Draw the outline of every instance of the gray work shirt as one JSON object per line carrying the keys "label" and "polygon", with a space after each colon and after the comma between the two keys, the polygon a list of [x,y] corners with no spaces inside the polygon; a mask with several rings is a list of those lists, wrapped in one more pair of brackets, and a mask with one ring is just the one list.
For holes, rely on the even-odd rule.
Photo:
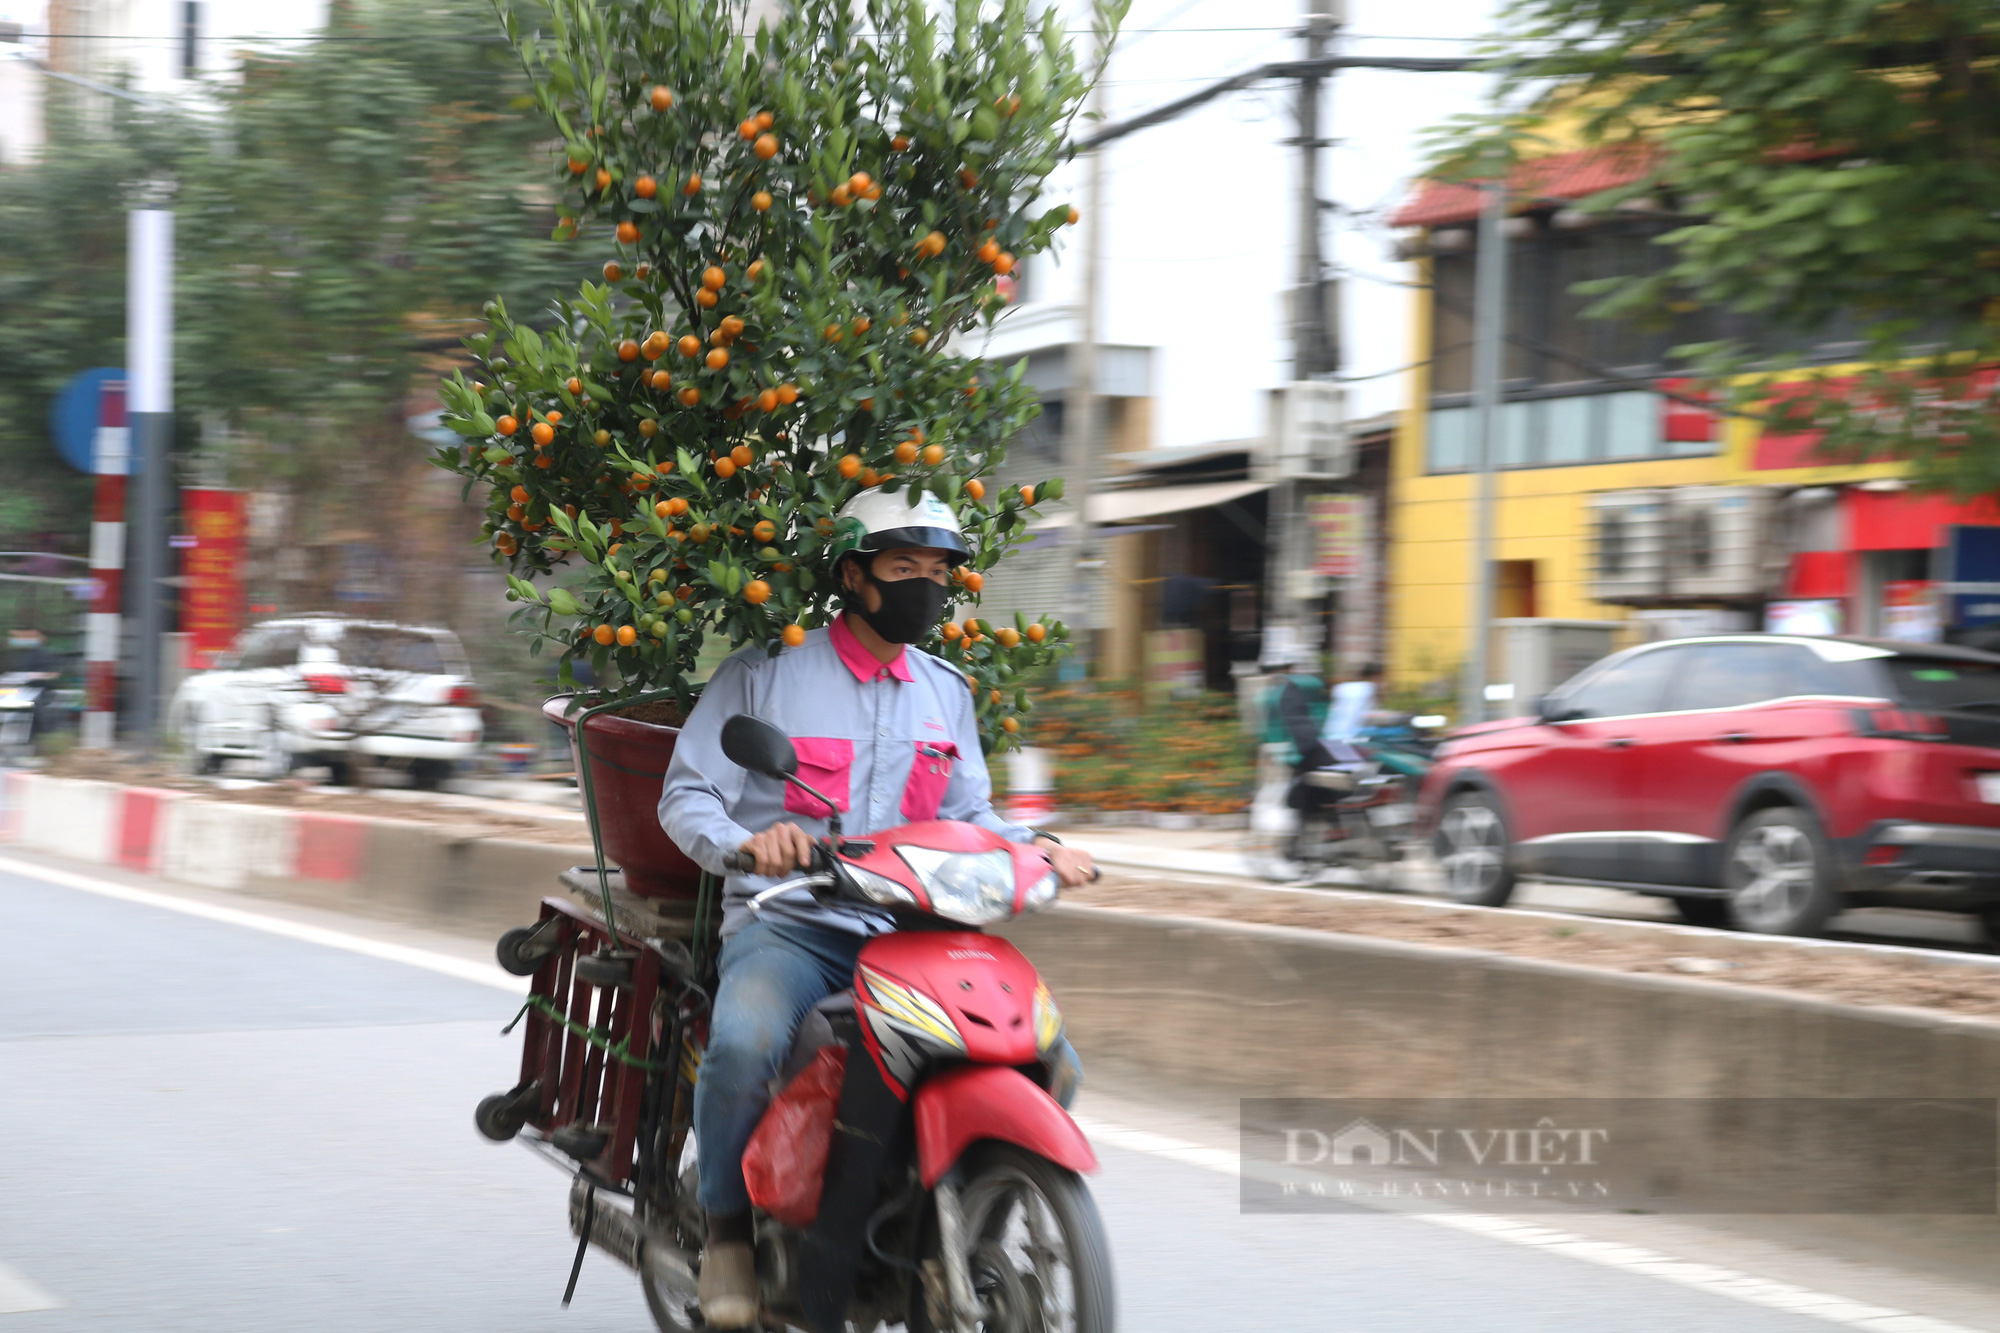
{"label": "gray work shirt", "polygon": [[[747,648],[725,660],[714,673],[678,738],[657,811],[663,828],[690,858],[713,873],[723,874],[723,856],[773,823],[793,822],[815,839],[827,833],[826,808],[791,785],[743,770],[723,755],[719,734],[729,717],[743,712],[770,722],[791,737],[800,754],[799,778],[842,807],[844,834],[856,837],[919,820],[942,819],[972,822],[1018,842],[1032,842],[1034,830],[1004,821],[992,809],[990,779],[982,757],[971,694],[960,672],[928,654],[906,649],[896,661],[882,665],[855,637],[842,620],[808,633],[804,643],[771,658],[763,648]],[[894,929],[890,912],[854,902],[819,903],[802,891],[765,902],[760,913],[869,935]],[[749,924],[748,899],[779,881],[754,875],[730,875],[725,883],[723,935]]]}

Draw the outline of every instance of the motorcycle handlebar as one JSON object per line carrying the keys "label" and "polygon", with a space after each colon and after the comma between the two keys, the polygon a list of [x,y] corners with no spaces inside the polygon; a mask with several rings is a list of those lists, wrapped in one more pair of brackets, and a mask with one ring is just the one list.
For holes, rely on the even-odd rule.
{"label": "motorcycle handlebar", "polygon": [[[756,873],[756,862],[752,855],[739,850],[725,853],[721,860],[726,872],[750,874]],[[825,869],[831,862],[831,857],[823,845],[816,844],[811,862],[803,869],[812,870]]]}
{"label": "motorcycle handlebar", "polygon": [[[725,871],[736,873],[752,873],[755,869],[754,858],[743,852],[737,851],[725,853],[722,860]],[[1100,867],[1093,866],[1088,882],[1095,883],[1101,879],[1103,873]]]}

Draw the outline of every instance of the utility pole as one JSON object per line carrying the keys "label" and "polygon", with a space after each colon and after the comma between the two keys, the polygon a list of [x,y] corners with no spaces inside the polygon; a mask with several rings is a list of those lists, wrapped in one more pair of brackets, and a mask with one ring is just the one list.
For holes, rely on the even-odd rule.
{"label": "utility pole", "polygon": [[135,692],[131,714],[135,740],[149,753],[156,743],[162,676],[160,657],[164,627],[163,582],[166,575],[166,518],[169,487],[173,375],[173,213],[160,209],[138,209],[128,214],[127,397],[132,454],[138,465],[138,498],[131,565],[137,610]]}
{"label": "utility pole", "polygon": [[1499,175],[1481,181],[1482,203],[1477,239],[1472,377],[1474,393],[1477,502],[1473,550],[1471,636],[1459,708],[1461,726],[1486,720],[1486,692],[1493,595],[1493,558],[1494,464],[1498,453],[1504,348],[1507,250],[1505,234],[1507,185],[1502,164]]}
{"label": "utility pole", "polygon": [[[130,570],[131,580],[120,583],[137,590],[134,696],[131,709],[132,734],[149,754],[156,744],[163,674],[160,657],[165,624],[164,580],[167,577],[167,514],[172,483],[169,456],[172,437],[174,213],[156,207],[128,211],[127,369],[123,396],[126,455],[121,465],[140,472],[129,549],[103,491],[93,512],[93,566],[110,571],[120,563]],[[115,616],[108,624],[103,617],[118,610],[99,598],[87,632],[87,659],[97,659],[108,647],[114,655],[118,636]],[[145,106],[161,107],[160,101],[36,62],[30,64],[52,78]],[[59,40],[69,30],[68,13],[75,6],[56,0],[50,5],[51,56],[59,60],[69,44]],[[83,744],[110,744],[112,720],[87,716]],[[102,664],[91,697],[99,703],[103,700]],[[103,574],[98,575],[101,590],[107,585]]]}
{"label": "utility pole", "polygon": [[80,724],[80,747],[92,749],[109,749],[115,738],[117,706],[117,675],[122,612],[128,505],[127,498],[130,453],[126,385],[106,384],[100,393],[99,424],[92,451],[96,477],[89,563],[96,589],[91,611],[87,614],[85,663],[86,705]]}
{"label": "utility pole", "polygon": [[[1069,384],[1065,400],[1064,451],[1068,476],[1064,493],[1075,517],[1069,624],[1073,631],[1086,631],[1076,643],[1081,666],[1089,670],[1094,644],[1086,627],[1093,627],[1098,573],[1103,562],[1097,558],[1089,508],[1099,448],[1098,323],[1101,283],[1101,245],[1104,207],[1102,147],[1089,152],[1083,212],[1084,231],[1078,333],[1069,346],[1068,359]],[[1093,109],[1102,115],[1104,73],[1109,51],[1099,51],[1096,83],[1092,93]]]}
{"label": "utility pole", "polygon": [[[1332,373],[1337,367],[1323,296],[1324,267],[1320,241],[1321,206],[1320,156],[1326,141],[1322,137],[1321,85],[1326,73],[1319,65],[1343,19],[1336,11],[1344,0],[1305,0],[1305,59],[1300,69],[1295,144],[1301,153],[1297,205],[1298,249],[1291,313],[1294,353],[1292,380],[1305,381]],[[1310,565],[1301,506],[1301,482],[1278,469],[1267,512],[1264,626],[1286,626],[1297,646],[1305,643],[1299,597],[1294,594],[1293,579]],[[1289,405],[1282,405],[1271,423],[1275,435],[1294,428]],[[1282,440],[1271,439],[1274,467],[1281,466]]]}
{"label": "utility pole", "polygon": [[[1296,143],[1301,153],[1298,205],[1299,243],[1296,300],[1294,312],[1295,344],[1294,379],[1304,381],[1335,371],[1332,330],[1328,330],[1323,298],[1324,268],[1320,242],[1320,155],[1326,141],[1322,139],[1321,74],[1313,71],[1300,76]],[[1324,58],[1332,37],[1345,19],[1334,11],[1344,0],[1305,0],[1306,61],[1314,63]]]}

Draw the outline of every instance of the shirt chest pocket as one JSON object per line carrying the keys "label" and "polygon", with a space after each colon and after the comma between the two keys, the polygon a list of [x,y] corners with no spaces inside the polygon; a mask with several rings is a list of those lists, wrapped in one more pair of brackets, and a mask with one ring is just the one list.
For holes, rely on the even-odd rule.
{"label": "shirt chest pocket", "polygon": [[900,811],[906,820],[915,822],[935,819],[949,784],[958,755],[957,745],[947,742],[919,741],[915,743],[915,755],[906,784]]}
{"label": "shirt chest pocket", "polygon": [[[800,737],[793,740],[799,763],[796,777],[833,802],[842,814],[849,810],[850,774],[854,756],[854,742],[848,738]],[[829,814],[824,804],[793,783],[785,783],[784,807],[787,812],[823,820]]]}

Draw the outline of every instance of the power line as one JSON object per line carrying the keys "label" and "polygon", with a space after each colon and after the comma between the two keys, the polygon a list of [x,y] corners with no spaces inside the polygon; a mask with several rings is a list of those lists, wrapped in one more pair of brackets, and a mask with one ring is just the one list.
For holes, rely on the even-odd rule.
{"label": "power line", "polygon": [[1432,364],[1430,358],[1385,370],[1362,375],[1332,377],[1330,382],[1341,384],[1356,384],[1380,379],[1413,371]]}

